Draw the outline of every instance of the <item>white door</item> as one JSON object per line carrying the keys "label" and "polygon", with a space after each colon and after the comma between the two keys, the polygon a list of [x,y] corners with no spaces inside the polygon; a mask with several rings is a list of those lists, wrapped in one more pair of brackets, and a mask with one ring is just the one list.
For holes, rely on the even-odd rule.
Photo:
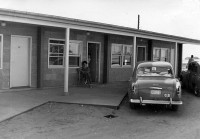
{"label": "white door", "polygon": [[11,57],[10,82],[10,87],[17,87],[30,86],[30,83],[29,79],[30,75],[30,62],[29,64],[30,58],[30,38],[28,37],[16,36],[12,36],[11,39]]}

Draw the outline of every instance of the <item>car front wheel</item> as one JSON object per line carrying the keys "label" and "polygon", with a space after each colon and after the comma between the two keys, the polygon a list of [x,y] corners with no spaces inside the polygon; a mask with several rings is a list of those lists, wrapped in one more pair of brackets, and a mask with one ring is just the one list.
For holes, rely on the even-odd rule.
{"label": "car front wheel", "polygon": [[194,88],[194,92],[195,96],[196,96],[200,97],[200,93],[198,88],[195,84]]}

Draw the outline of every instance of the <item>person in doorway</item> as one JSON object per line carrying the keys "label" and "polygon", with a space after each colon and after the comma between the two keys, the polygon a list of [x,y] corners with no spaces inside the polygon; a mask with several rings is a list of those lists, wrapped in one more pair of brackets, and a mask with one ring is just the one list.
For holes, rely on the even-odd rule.
{"label": "person in doorway", "polygon": [[187,66],[188,68],[189,64],[190,63],[194,61],[194,58],[192,54],[188,61]]}
{"label": "person in doorway", "polygon": [[81,78],[84,80],[84,83],[89,85],[90,88],[91,86],[90,85],[91,83],[90,70],[88,66],[87,65],[87,61],[83,61],[82,63],[82,67],[80,69]]}

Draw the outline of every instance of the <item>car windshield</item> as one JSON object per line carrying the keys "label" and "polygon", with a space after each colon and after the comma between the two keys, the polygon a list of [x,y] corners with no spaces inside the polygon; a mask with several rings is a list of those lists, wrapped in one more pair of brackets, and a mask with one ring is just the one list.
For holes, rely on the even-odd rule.
{"label": "car windshield", "polygon": [[137,69],[137,76],[158,76],[171,77],[173,76],[172,69],[169,67],[159,67],[153,66],[155,67],[141,67]]}

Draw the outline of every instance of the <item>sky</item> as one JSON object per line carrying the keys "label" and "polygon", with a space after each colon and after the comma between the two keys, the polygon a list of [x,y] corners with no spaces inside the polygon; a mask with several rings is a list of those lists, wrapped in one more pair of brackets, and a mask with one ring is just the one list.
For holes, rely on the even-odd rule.
{"label": "sky", "polygon": [[[137,28],[138,19],[138,13],[140,16],[140,29],[150,31],[173,35],[190,38],[196,39],[200,40],[200,0],[0,0],[0,8],[10,9],[52,15],[85,20],[117,25],[128,27]],[[200,57],[200,47],[194,51],[195,46],[189,47],[192,45],[184,46],[183,58],[192,54]]]}

